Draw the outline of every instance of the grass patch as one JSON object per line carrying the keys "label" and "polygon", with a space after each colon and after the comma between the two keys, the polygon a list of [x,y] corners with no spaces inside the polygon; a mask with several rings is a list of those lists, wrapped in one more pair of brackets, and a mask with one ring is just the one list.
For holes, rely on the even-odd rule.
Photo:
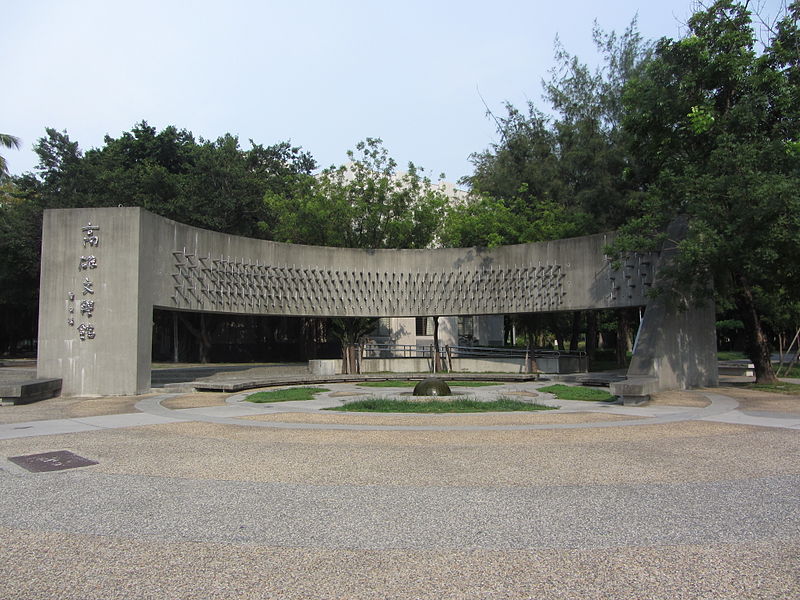
{"label": "grass patch", "polygon": [[780,382],[775,384],[748,384],[746,387],[750,389],[788,395],[800,395],[800,384],[797,384],[785,382]]}
{"label": "grass patch", "polygon": [[502,382],[480,381],[468,380],[461,381],[447,381],[448,385],[452,387],[483,387],[490,386],[503,385],[505,384]]}
{"label": "grass patch", "polygon": [[[420,381],[396,380],[388,380],[386,381],[374,381],[362,382],[355,385],[360,387],[381,388],[414,388]],[[504,385],[500,382],[474,381],[445,381],[450,387],[480,387],[498,385]]]}
{"label": "grass patch", "polygon": [[735,360],[747,360],[748,358],[743,352],[739,351],[718,351],[717,356],[718,360],[726,361]]}
{"label": "grass patch", "polygon": [[538,388],[537,391],[554,394],[557,398],[565,400],[598,401],[611,401],[615,397],[607,391],[588,387],[569,386],[562,384],[555,384],[549,386]]}
{"label": "grass patch", "polygon": [[[800,378],[800,364],[796,364],[790,369],[785,368],[789,365],[784,365],[780,375],[781,378]],[[773,363],[774,368],[777,372],[780,363]]]}
{"label": "grass patch", "polygon": [[294,388],[260,392],[249,395],[245,400],[256,403],[268,403],[292,401],[303,401],[312,400],[315,394],[330,391],[326,388],[310,387],[300,387]]}
{"label": "grass patch", "polygon": [[355,400],[338,407],[334,407],[323,409],[334,411],[361,412],[410,413],[464,413],[529,411],[552,410],[557,408],[538,404],[525,402],[505,397],[501,397],[496,400],[484,402],[469,398],[456,396],[446,400],[416,401],[409,401],[378,397]]}
{"label": "grass patch", "polygon": [[590,372],[601,372],[618,370],[623,369],[627,367],[630,361],[626,361],[626,365],[621,367],[615,360],[606,360],[598,361],[596,360],[591,362]]}

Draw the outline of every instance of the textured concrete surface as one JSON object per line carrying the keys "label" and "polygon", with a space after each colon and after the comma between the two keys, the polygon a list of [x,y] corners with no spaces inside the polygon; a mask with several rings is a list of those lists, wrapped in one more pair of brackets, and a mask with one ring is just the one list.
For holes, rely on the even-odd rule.
{"label": "textured concrete surface", "polygon": [[[155,425],[116,427],[133,416],[109,414],[113,428],[0,440],[0,561],[0,599],[346,598],[770,599],[800,596],[800,430],[776,425],[765,427],[700,420],[660,422],[657,415],[676,410],[699,415],[702,407],[661,404],[648,410],[616,408],[631,414],[577,411],[557,415],[581,427],[517,429],[510,425],[555,418],[555,413],[504,415],[340,415],[296,410],[285,416],[306,422],[302,429],[260,427],[248,419],[190,420],[239,408],[219,395],[163,398],[164,410],[188,420]],[[96,466],[51,473],[27,473],[7,457],[64,449],[99,462]],[[324,429],[313,421],[352,418],[385,423],[378,429]],[[42,404],[39,422],[46,422],[48,408],[62,417],[67,410],[85,410],[78,404]],[[437,430],[399,430],[390,426],[408,422],[446,424]],[[784,397],[774,396],[775,406],[758,397],[760,410],[785,415]],[[464,419],[474,424],[498,423],[498,429],[457,429]],[[648,423],[623,426],[608,418],[633,419]],[[96,405],[119,406],[105,398]]]}
{"label": "textured concrete surface", "polygon": [[491,598],[663,600],[694,598],[722,600],[791,598],[797,589],[796,557],[799,545],[782,542],[764,542],[587,549],[479,550],[378,550],[291,548],[243,544],[218,544],[138,538],[10,530],[0,527],[0,542],[7,549],[11,574],[25,573],[0,582],[7,598],[113,599],[306,599],[310,598],[433,599]]}
{"label": "textured concrete surface", "polygon": [[[154,308],[241,314],[332,317],[414,317],[507,314],[647,306],[629,374],[656,377],[660,390],[717,384],[713,308],[676,310],[645,294],[658,272],[658,254],[630,254],[619,267],[609,262],[603,250],[616,234],[610,233],[494,248],[453,248],[408,250],[333,248],[286,244],[246,238],[204,230],[165,219],[138,207],[47,209],[43,217],[37,377],[61,379],[63,396],[139,394],[151,391],[152,317]],[[168,382],[168,372],[157,376]]]}
{"label": "textured concrete surface", "polygon": [[98,398],[67,398],[61,397],[47,399],[31,404],[8,407],[0,407],[0,424],[18,423],[54,419],[64,419],[136,412],[135,405],[143,399],[152,395],[144,396],[121,396]]}

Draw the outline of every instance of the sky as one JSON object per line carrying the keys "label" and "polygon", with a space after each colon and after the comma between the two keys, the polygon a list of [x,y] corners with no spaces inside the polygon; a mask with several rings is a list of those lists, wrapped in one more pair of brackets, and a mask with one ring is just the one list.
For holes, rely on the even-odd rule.
{"label": "sky", "polygon": [[[436,1],[274,0],[138,0],[134,2],[110,2],[106,0],[0,0],[4,23],[0,53],[6,83],[0,97],[0,131],[22,138],[22,150],[2,149],[12,175],[34,170],[38,161],[32,147],[49,126],[66,132],[83,150],[102,146],[105,135],[117,137],[143,120],[160,130],[170,124],[210,140],[228,133],[238,136],[245,149],[251,140],[264,146],[287,140],[311,153],[322,167],[347,162],[346,152],[367,137],[379,138],[402,168],[411,160],[435,179],[442,172],[452,183],[473,170],[468,156],[498,141],[485,107],[501,115],[505,101],[523,108],[529,100],[544,108],[541,83],[552,67],[556,35],[568,51],[592,65],[598,60],[590,36],[595,19],[603,30],[622,32],[635,16],[643,38],[682,37],[693,0]],[[767,17],[775,13],[782,0],[755,0]]]}

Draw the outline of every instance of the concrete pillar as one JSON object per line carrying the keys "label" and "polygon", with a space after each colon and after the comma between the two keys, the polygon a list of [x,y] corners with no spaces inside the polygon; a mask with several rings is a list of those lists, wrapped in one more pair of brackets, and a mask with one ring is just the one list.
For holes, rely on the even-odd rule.
{"label": "concrete pillar", "polygon": [[658,380],[657,389],[662,390],[718,386],[718,365],[716,349],[715,309],[712,301],[703,306],[682,308],[666,298],[658,297],[648,304],[640,328],[631,362],[627,373],[628,379],[653,378]]}
{"label": "concrete pillar", "polygon": [[504,333],[504,315],[484,315],[475,317],[475,335],[477,339],[477,344],[481,346],[502,346]]}
{"label": "concrete pillar", "polygon": [[39,328],[38,377],[62,378],[62,396],[122,395],[146,393],[150,388],[152,321],[152,307],[149,281],[151,262],[141,256],[147,244],[152,242],[142,227],[142,211],[138,208],[96,208],[45,211],[43,225]]}

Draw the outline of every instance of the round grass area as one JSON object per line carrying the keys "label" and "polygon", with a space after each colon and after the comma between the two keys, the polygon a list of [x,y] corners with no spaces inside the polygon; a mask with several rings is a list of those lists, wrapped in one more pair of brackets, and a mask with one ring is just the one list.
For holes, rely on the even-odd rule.
{"label": "round grass area", "polygon": [[755,384],[757,383],[748,384],[746,387],[750,389],[781,394],[794,395],[800,395],[800,384],[780,381],[778,383],[772,384]]}
{"label": "round grass area", "polygon": [[[368,381],[355,384],[360,387],[385,388],[414,388],[419,381],[399,380],[388,380],[384,381]],[[447,384],[452,387],[479,387],[503,385],[503,382],[479,381],[468,380],[466,381],[456,381],[446,380]]]}
{"label": "round grass area", "polygon": [[330,391],[326,388],[312,387],[299,387],[294,388],[257,392],[246,397],[246,401],[257,403],[268,403],[292,401],[305,401],[313,399],[315,394]]}
{"label": "round grass area", "polygon": [[389,398],[375,397],[351,401],[337,407],[326,408],[322,410],[353,412],[415,413],[463,413],[528,411],[553,410],[557,408],[538,404],[525,402],[505,397],[501,397],[493,401],[481,401],[470,398],[457,396],[446,400],[414,401]]}
{"label": "round grass area", "polygon": [[601,389],[578,386],[570,386],[562,384],[555,384],[549,386],[538,388],[537,391],[554,394],[558,399],[569,400],[594,401],[605,402],[612,401],[615,397],[607,391]]}

